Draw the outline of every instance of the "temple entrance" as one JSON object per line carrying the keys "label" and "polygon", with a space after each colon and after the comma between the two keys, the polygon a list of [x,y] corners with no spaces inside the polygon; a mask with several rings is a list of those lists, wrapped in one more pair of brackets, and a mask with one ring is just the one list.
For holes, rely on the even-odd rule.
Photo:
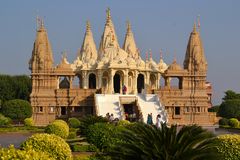
{"label": "temple entrance", "polygon": [[131,122],[135,122],[138,121],[139,117],[139,113],[137,107],[134,103],[130,103],[132,104],[123,104],[124,109],[125,119]]}
{"label": "temple entrance", "polygon": [[142,91],[144,88],[144,75],[143,74],[139,74],[137,80],[137,87],[138,93],[142,93]]}
{"label": "temple entrance", "polygon": [[119,74],[115,74],[114,77],[114,93],[120,93],[121,87],[121,78]]}
{"label": "temple entrance", "polygon": [[95,74],[91,73],[89,76],[89,89],[96,89],[96,78]]}
{"label": "temple entrance", "polygon": [[67,114],[66,107],[61,107],[61,115],[66,115]]}

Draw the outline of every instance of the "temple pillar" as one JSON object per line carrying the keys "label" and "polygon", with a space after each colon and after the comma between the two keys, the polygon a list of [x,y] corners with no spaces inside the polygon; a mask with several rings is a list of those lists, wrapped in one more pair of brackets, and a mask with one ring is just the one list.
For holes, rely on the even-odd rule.
{"label": "temple pillar", "polygon": [[97,74],[98,78],[97,83],[97,89],[100,89],[102,86],[102,72],[99,71]]}
{"label": "temple pillar", "polygon": [[127,87],[127,91],[126,94],[130,93],[129,92],[128,81],[128,70],[126,70],[124,74],[124,83],[123,84]]}
{"label": "temple pillar", "polygon": [[133,77],[133,90],[134,94],[137,94],[138,90],[137,92],[137,81],[138,75],[138,71],[135,71]]}
{"label": "temple pillar", "polygon": [[87,75],[87,71],[82,71],[83,87],[83,89],[87,89],[88,88],[87,85],[87,79],[88,81]]}
{"label": "temple pillar", "polygon": [[114,81],[113,80],[115,72],[112,70],[110,70],[110,72],[109,79],[110,77],[109,82],[109,90],[108,90],[110,94],[114,93],[114,89],[113,84]]}

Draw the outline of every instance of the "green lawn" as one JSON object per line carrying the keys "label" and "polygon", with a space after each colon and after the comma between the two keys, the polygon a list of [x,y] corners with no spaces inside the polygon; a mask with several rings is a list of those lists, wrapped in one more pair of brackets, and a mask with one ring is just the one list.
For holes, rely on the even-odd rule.
{"label": "green lawn", "polygon": [[17,126],[11,126],[7,127],[0,127],[0,133],[15,132],[27,133],[31,132],[29,133],[33,132],[35,133],[36,132],[44,132],[44,127],[33,127]]}

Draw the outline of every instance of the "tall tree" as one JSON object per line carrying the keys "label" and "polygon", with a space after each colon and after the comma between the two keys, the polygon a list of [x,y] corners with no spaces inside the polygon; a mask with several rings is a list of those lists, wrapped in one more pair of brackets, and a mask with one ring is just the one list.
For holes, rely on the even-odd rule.
{"label": "tall tree", "polygon": [[225,93],[225,96],[223,98],[224,101],[228,100],[239,99],[240,99],[240,94],[235,92],[231,90],[227,90]]}
{"label": "tall tree", "polygon": [[221,117],[230,118],[236,118],[240,119],[240,94],[235,92],[231,90],[229,90],[225,92],[225,96],[223,97],[223,101],[220,106],[219,109],[218,113]]}
{"label": "tall tree", "polygon": [[31,91],[31,81],[29,77],[25,75],[15,76],[4,75],[0,75],[0,98],[3,102],[4,101],[15,99],[18,99],[29,100],[29,96]]}

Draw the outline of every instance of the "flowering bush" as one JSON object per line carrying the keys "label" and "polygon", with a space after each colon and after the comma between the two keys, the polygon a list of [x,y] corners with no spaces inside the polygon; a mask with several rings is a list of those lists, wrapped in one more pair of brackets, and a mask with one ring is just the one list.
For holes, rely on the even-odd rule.
{"label": "flowering bush", "polygon": [[17,160],[15,159],[20,160],[46,160],[46,159],[50,160],[54,160],[54,158],[49,157],[47,153],[46,155],[44,152],[39,153],[41,152],[36,152],[36,151],[30,148],[26,150],[21,150],[15,149],[13,145],[12,145],[8,148],[1,148],[0,151],[0,159],[3,160],[14,160],[12,159]]}
{"label": "flowering bush", "polygon": [[220,153],[223,160],[238,160],[240,156],[240,135],[233,135],[227,134],[225,135],[221,135],[216,138],[217,147],[217,151]]}
{"label": "flowering bush", "polygon": [[51,134],[34,134],[34,135],[27,139],[21,146],[24,150],[32,149],[38,152],[43,152],[47,154],[51,157],[55,159],[62,160],[71,160],[72,158],[71,150],[69,146],[65,141],[65,140],[58,136]]}

